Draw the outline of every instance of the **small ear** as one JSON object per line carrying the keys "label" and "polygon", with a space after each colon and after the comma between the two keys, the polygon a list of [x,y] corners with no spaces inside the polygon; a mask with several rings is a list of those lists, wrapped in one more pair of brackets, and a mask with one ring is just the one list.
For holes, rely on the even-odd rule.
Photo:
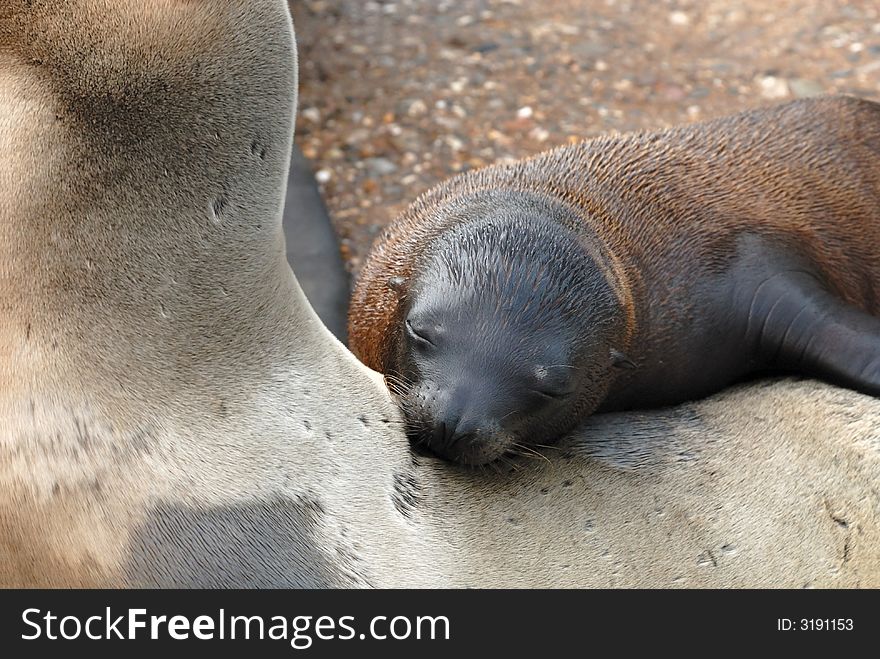
{"label": "small ear", "polygon": [[389,288],[399,294],[404,294],[407,281],[404,277],[399,276],[395,276],[388,279],[387,284]]}
{"label": "small ear", "polygon": [[617,368],[622,368],[630,370],[637,368],[637,365],[623,353],[615,349],[611,349],[610,354],[613,366]]}

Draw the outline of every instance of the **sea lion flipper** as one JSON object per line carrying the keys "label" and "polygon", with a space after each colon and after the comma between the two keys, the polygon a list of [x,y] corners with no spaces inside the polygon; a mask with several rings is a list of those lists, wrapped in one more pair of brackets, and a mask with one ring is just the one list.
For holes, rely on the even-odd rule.
{"label": "sea lion flipper", "polygon": [[781,273],[763,282],[756,291],[750,308],[747,332],[758,341],[758,351],[771,367],[795,370],[846,386],[871,395],[880,396],[880,319],[850,305],[832,293],[812,274],[806,271],[793,270]]}
{"label": "sea lion flipper", "polygon": [[346,344],[347,338],[347,316],[350,287],[347,273],[344,267],[337,237],[333,230],[324,202],[308,161],[294,145],[291,158],[283,219],[288,257],[299,283],[312,306],[322,321],[339,340]]}

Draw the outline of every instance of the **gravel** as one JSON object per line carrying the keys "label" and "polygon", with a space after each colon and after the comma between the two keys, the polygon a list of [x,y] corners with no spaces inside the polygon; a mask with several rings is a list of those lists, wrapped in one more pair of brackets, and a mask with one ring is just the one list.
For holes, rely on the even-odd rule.
{"label": "gravel", "polygon": [[872,1],[812,0],[667,1],[649,0],[293,0],[292,5],[299,42],[301,86],[296,140],[314,167],[342,245],[343,257],[356,274],[376,233],[420,193],[455,173],[499,161],[524,157],[561,144],[605,133],[649,129],[710,118],[765,104],[824,93],[841,92],[876,98],[880,95],[880,4]]}

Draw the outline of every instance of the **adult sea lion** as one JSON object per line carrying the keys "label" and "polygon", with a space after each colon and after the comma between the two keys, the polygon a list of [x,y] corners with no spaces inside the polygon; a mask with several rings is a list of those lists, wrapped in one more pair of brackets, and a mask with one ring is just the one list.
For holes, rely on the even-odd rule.
{"label": "adult sea lion", "polygon": [[295,105],[296,73],[292,28],[284,0],[54,0],[0,4],[0,586],[472,586],[880,586],[880,515],[875,498],[880,472],[880,403],[814,382],[782,382],[652,414],[610,415],[594,420],[590,443],[563,443],[564,450],[509,474],[475,474],[432,458],[413,459],[396,407],[379,377],[361,364],[318,321],[286,263],[281,220]]}
{"label": "adult sea lion", "polygon": [[706,396],[751,373],[780,369],[820,378],[873,395],[880,395],[880,216],[880,104],[849,97],[830,97],[800,101],[664,131],[602,138],[563,147],[527,160],[460,175],[421,197],[384,234],[373,249],[354,293],[350,318],[351,348],[371,367],[386,373],[399,395],[413,434],[439,455],[470,464],[488,463],[508,451],[553,442],[594,412],[669,405]]}

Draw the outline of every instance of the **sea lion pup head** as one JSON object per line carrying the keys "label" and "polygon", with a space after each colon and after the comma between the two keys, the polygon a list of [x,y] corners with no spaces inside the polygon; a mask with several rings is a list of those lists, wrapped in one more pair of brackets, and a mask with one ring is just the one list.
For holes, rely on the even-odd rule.
{"label": "sea lion pup head", "polygon": [[529,446],[551,443],[597,407],[608,389],[624,317],[605,270],[568,227],[528,207],[495,207],[481,218],[460,223],[440,237],[414,270],[403,306],[388,381],[402,403],[412,440],[445,458],[471,465],[490,463],[507,452],[529,451]]}

